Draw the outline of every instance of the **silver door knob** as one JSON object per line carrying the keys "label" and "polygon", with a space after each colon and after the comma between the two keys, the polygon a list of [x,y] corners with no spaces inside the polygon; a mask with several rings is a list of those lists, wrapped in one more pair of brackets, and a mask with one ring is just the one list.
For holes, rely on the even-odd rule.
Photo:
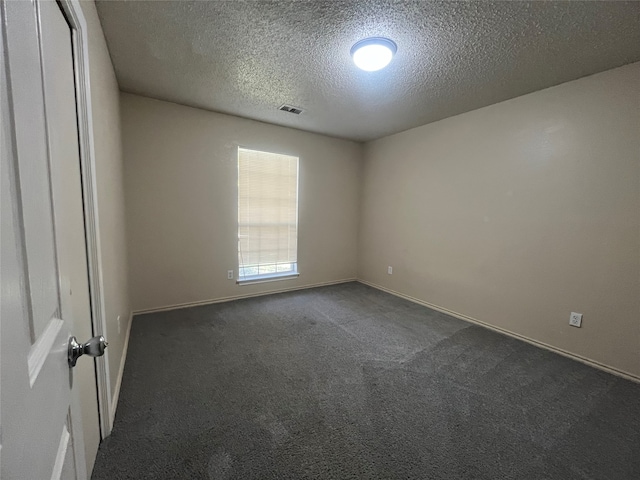
{"label": "silver door knob", "polygon": [[96,336],[92,338],[87,342],[83,344],[79,344],[75,336],[69,338],[68,353],[68,362],[70,367],[75,367],[78,358],[84,354],[86,354],[93,357],[102,356],[108,344],[104,336]]}

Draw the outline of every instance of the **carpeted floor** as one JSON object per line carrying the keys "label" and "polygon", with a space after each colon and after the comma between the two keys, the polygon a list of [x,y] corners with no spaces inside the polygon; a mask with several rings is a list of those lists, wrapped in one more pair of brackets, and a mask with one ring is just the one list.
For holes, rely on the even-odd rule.
{"label": "carpeted floor", "polygon": [[136,317],[133,323],[128,355],[113,434],[101,445],[92,479],[448,479],[640,479],[640,386],[571,360],[356,283],[351,283]]}

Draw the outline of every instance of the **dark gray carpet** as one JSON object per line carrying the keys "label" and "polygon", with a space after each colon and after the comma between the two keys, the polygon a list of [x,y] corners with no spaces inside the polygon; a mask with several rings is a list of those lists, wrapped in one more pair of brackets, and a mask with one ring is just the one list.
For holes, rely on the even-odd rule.
{"label": "dark gray carpet", "polygon": [[92,479],[488,479],[640,479],[640,386],[568,359],[356,283],[346,284],[136,317],[132,329],[128,356],[113,433],[101,446]]}

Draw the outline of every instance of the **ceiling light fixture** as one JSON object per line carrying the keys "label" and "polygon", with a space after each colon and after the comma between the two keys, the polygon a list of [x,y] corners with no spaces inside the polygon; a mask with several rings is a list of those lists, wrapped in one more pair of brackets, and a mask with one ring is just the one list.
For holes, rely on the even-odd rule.
{"label": "ceiling light fixture", "polygon": [[397,47],[395,43],[389,39],[380,37],[372,37],[358,41],[351,49],[351,54],[356,65],[361,69],[367,71],[377,71],[387,66],[390,62],[393,56],[397,52]]}

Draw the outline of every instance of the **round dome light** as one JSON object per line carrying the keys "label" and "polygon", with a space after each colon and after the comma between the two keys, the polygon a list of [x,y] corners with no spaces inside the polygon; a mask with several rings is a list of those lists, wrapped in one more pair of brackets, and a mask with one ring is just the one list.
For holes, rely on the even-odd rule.
{"label": "round dome light", "polygon": [[367,71],[377,71],[387,66],[390,62],[397,49],[396,43],[388,39],[379,37],[373,37],[358,41],[351,49],[351,54],[356,65],[361,69]]}

